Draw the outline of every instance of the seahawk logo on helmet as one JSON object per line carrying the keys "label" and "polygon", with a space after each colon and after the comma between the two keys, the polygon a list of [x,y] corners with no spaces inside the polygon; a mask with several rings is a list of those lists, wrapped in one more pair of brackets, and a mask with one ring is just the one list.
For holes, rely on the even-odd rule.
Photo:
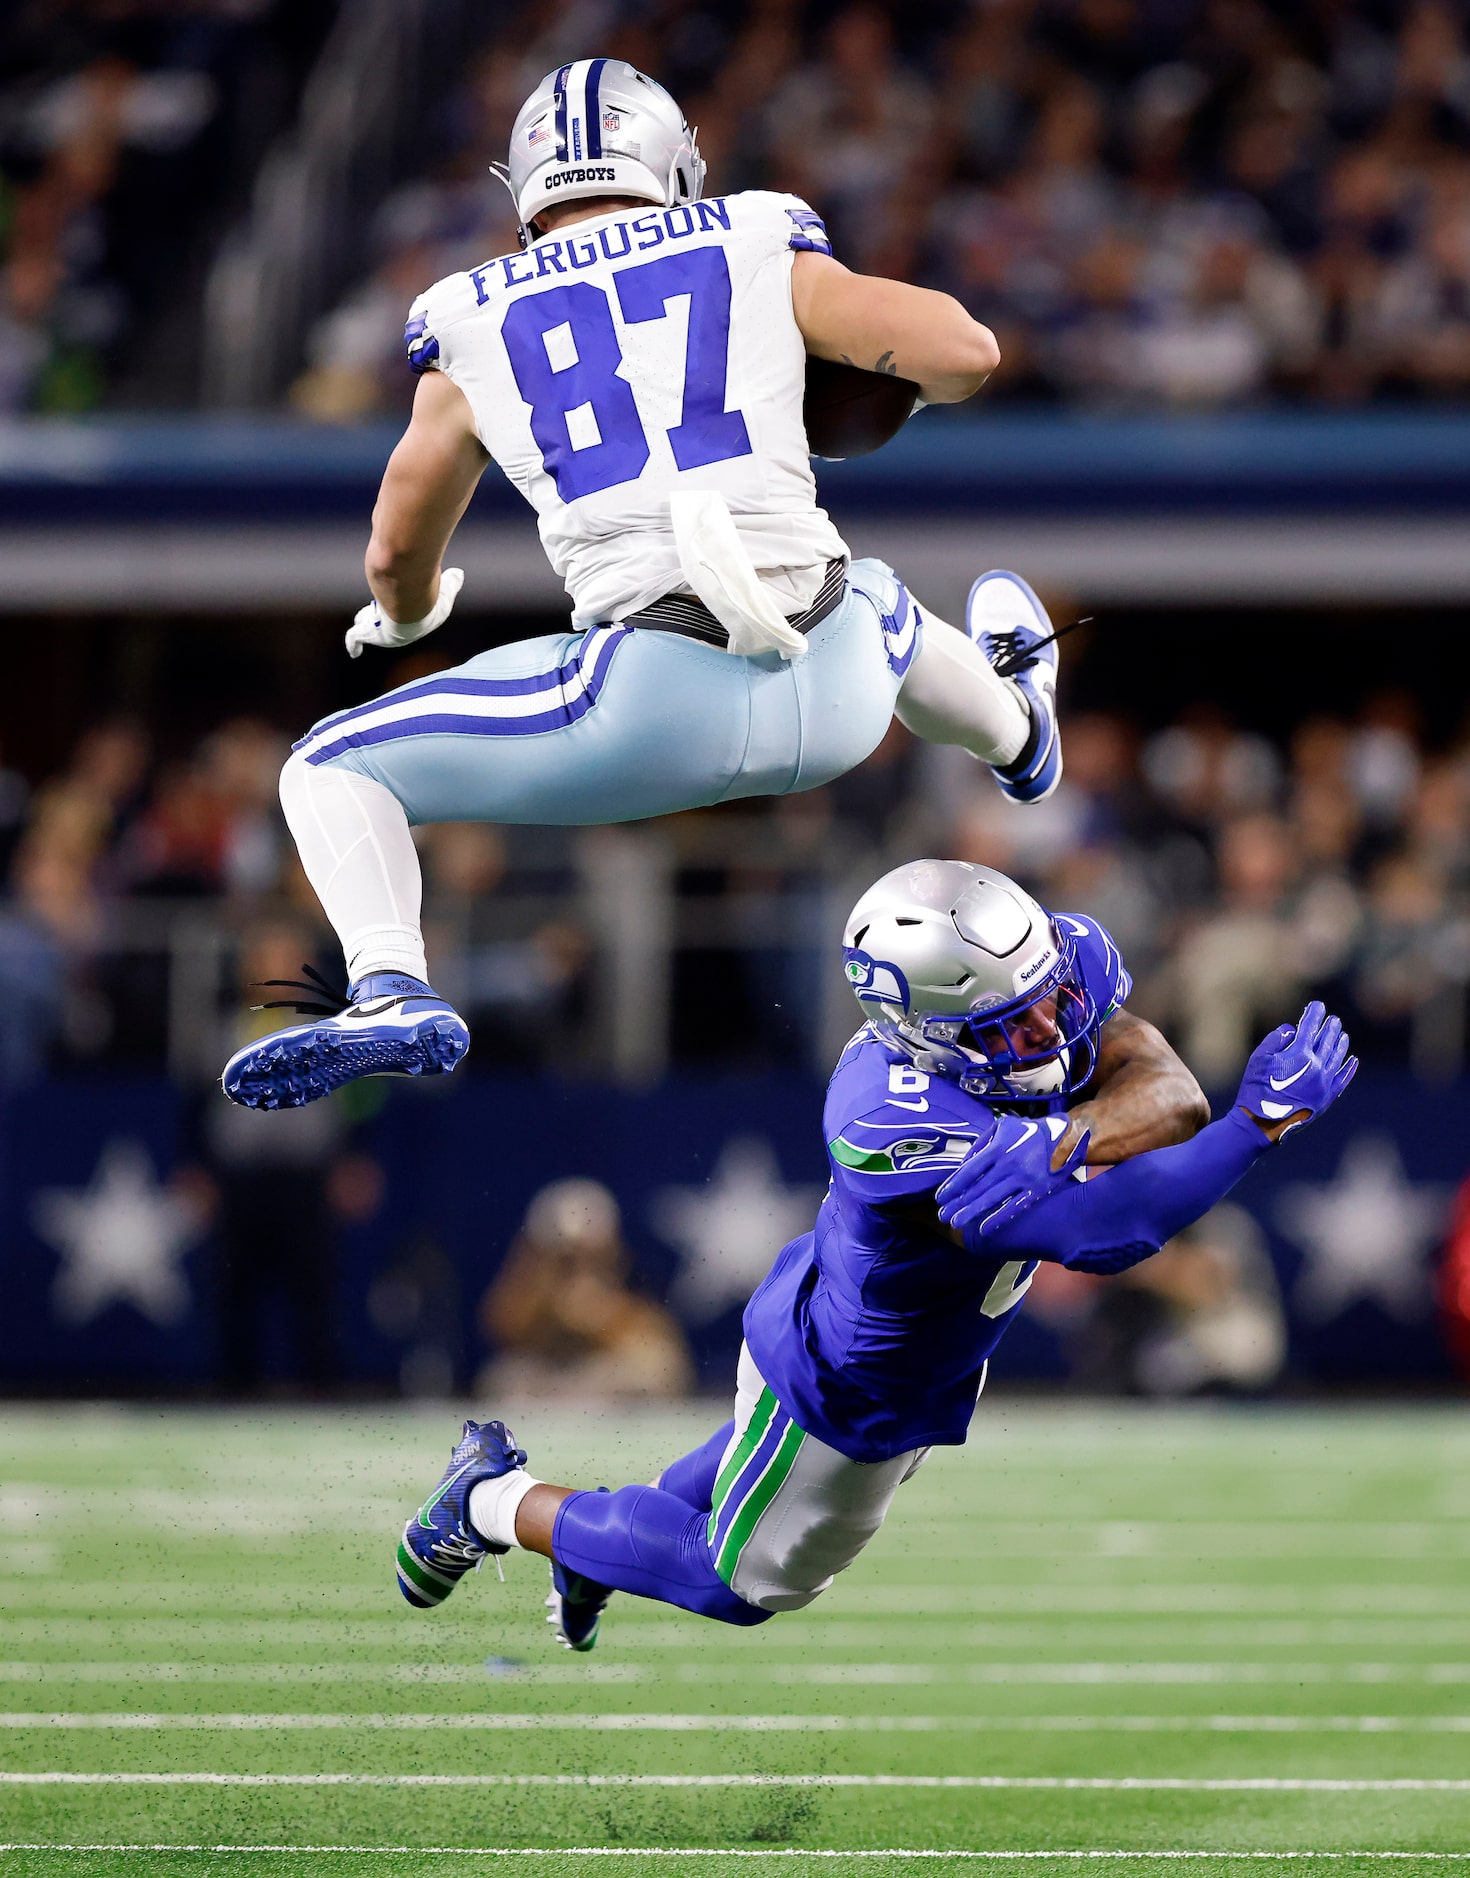
{"label": "seahawk logo on helmet", "polygon": [[1074,939],[1018,884],[989,867],[928,859],[895,869],[871,887],[854,908],[843,936],[846,976],[875,1029],[924,1069],[956,1081],[968,1092],[993,1101],[1026,1101],[1075,1092],[1087,1083],[1097,1064],[1097,1038],[1104,1018],[1078,972]]}
{"label": "seahawk logo on helmet", "polygon": [[699,200],[706,171],[694,135],[676,102],[661,85],[623,60],[599,58],[572,62],[547,75],[520,109],[511,134],[508,163],[490,165],[511,191],[526,239],[526,227],[551,203],[592,196],[625,196],[664,207]]}

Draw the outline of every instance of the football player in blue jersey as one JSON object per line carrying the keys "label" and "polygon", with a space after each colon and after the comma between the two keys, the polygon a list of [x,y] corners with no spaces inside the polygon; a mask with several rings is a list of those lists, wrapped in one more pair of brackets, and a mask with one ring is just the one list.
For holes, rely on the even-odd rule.
{"label": "football player in blue jersey", "polygon": [[1157,1031],[1123,1010],[1132,983],[1111,938],[1094,919],[1046,910],[1014,882],[984,866],[921,860],[888,873],[856,905],[845,932],[845,970],[867,1017],[834,1071],[823,1116],[832,1180],[813,1229],[785,1246],[747,1306],[733,1419],[649,1485],[593,1493],[537,1481],[503,1422],[469,1423],[432,1497],[406,1526],[396,1559],[402,1595],[420,1609],[436,1606],[483,1557],[520,1546],[552,1560],[551,1622],[568,1648],[590,1649],[611,1590],[621,1589],[741,1626],[809,1604],[855,1559],[931,1446],[963,1443],[992,1354],[1044,1259],[1090,1273],[1115,1274],[1145,1258],[1216,1203],[1272,1144],[1334,1103],[1357,1069],[1340,1023],[1315,1003],[1256,1047],[1230,1111],[1212,1123],[1200,1089]]}

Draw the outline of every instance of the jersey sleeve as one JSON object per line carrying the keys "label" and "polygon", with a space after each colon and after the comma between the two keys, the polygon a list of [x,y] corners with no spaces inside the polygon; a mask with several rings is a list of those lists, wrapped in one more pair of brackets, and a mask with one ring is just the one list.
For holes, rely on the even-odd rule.
{"label": "jersey sleeve", "polygon": [[417,297],[410,308],[404,334],[409,369],[417,376],[431,370],[444,370],[452,377],[452,341],[456,327],[474,312],[483,300],[483,294],[475,288],[473,276],[461,273],[441,279]]}
{"label": "jersey sleeve", "polygon": [[1101,924],[1088,916],[1059,912],[1055,916],[1059,926],[1075,943],[1080,977],[1105,1022],[1125,1003],[1133,988],[1133,981],[1111,936]]}
{"label": "jersey sleeve", "polygon": [[828,1114],[828,1151],[834,1183],[869,1204],[931,1194],[992,1128],[989,1111],[954,1087],[904,1065],[894,1065],[893,1076],[902,1086],[847,1120]]}
{"label": "jersey sleeve", "polygon": [[823,218],[800,198],[795,196],[782,197],[782,202],[789,225],[788,247],[797,251],[812,251],[831,256],[833,251]]}
{"label": "jersey sleeve", "polygon": [[419,298],[411,307],[404,331],[404,338],[409,368],[416,376],[439,367],[440,345],[437,334],[429,327],[430,314],[426,298]]}
{"label": "jersey sleeve", "polygon": [[831,256],[832,246],[823,219],[805,200],[793,194],[774,191],[751,190],[730,198],[731,204],[740,204],[741,221],[754,232],[761,252],[812,251]]}

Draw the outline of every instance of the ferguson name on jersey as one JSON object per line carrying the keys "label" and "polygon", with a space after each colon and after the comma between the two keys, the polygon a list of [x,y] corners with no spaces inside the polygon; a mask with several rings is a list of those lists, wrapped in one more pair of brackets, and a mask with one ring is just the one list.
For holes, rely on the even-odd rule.
{"label": "ferguson name on jersey", "polygon": [[757,571],[791,614],[811,605],[827,563],[847,550],[817,499],[801,412],[807,351],[792,311],[791,270],[795,252],[831,252],[821,219],[796,196],[750,191],[723,198],[599,215],[435,285],[413,305],[405,335],[415,370],[441,370],[465,393],[483,446],[537,511],[542,543],[572,597],[576,625],[623,618],[682,584],[683,576],[668,501],[675,488],[704,487],[722,493]]}

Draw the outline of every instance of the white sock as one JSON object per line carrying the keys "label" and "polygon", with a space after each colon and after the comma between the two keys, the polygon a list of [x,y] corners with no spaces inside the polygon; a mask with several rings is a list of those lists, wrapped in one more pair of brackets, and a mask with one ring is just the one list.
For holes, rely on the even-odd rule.
{"label": "white sock", "polygon": [[280,800],[305,872],[341,942],[351,985],[372,972],[394,972],[429,981],[420,919],[422,886],[419,860],[403,807],[385,786],[356,772],[328,765],[310,765],[298,751],[285,763],[280,780]]}
{"label": "white sock", "polygon": [[931,743],[961,745],[987,764],[1005,765],[1016,761],[1030,737],[1030,710],[1015,682],[999,677],[980,649],[966,634],[924,609],[923,643],[905,678],[895,708],[899,720],[916,735]]}
{"label": "white sock", "polygon": [[531,1488],[541,1483],[521,1468],[499,1477],[479,1482],[470,1491],[468,1506],[470,1523],[480,1536],[492,1543],[508,1546],[516,1546],[515,1523],[519,1505]]}

